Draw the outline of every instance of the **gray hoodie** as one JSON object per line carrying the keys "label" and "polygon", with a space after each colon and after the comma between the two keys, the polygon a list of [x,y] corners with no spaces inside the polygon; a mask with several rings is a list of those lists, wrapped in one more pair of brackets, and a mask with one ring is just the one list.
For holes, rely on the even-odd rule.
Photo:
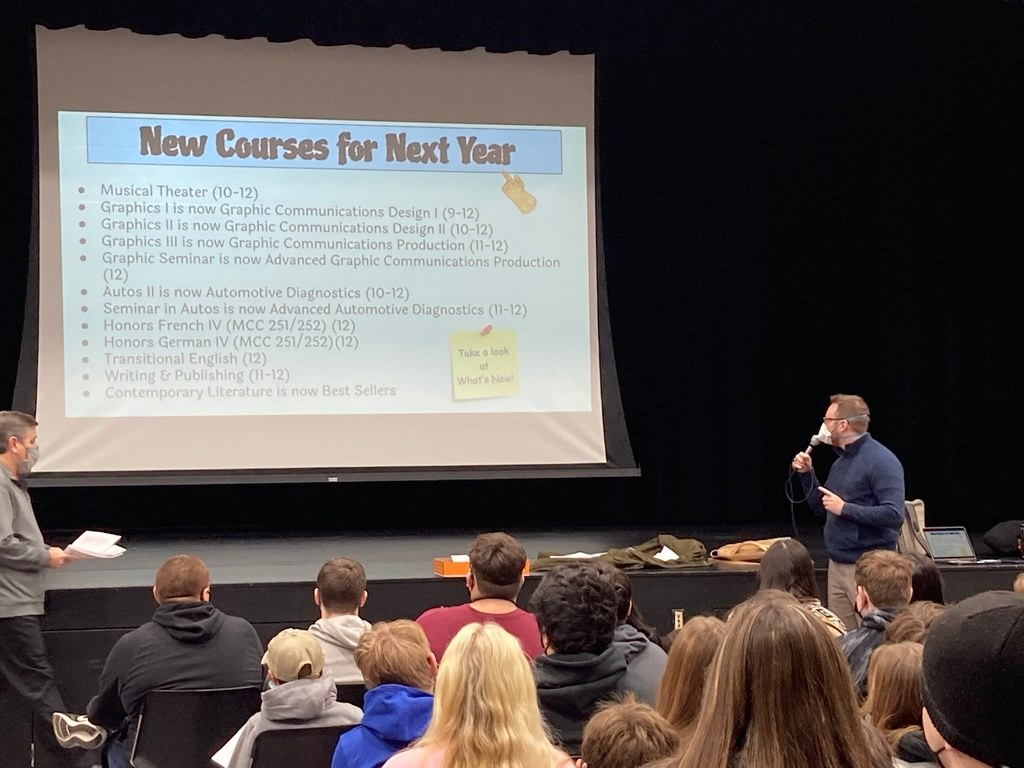
{"label": "gray hoodie", "polygon": [[13,479],[5,466],[0,465],[0,618],[42,615],[44,602],[44,572],[49,563],[49,554],[33,512],[28,494],[24,487]]}
{"label": "gray hoodie", "polygon": [[325,672],[320,678],[298,680],[280,684],[263,692],[261,711],[252,716],[237,734],[237,742],[227,768],[249,768],[253,746],[257,736],[264,731],[273,730],[359,724],[363,713],[358,707],[336,701],[336,689],[334,680]]}
{"label": "gray hoodie", "polygon": [[623,688],[634,692],[639,700],[655,706],[659,687],[667,664],[667,655],[661,647],[650,640],[631,625],[623,624],[616,628],[613,642],[614,646],[622,652],[626,661],[627,669],[622,681]]}
{"label": "gray hoodie", "polygon": [[362,683],[364,678],[353,660],[354,650],[364,632],[370,628],[370,624],[356,615],[344,615],[328,618],[322,618],[309,627],[309,631],[315,636],[322,646],[325,658],[324,674],[330,674],[336,684]]}

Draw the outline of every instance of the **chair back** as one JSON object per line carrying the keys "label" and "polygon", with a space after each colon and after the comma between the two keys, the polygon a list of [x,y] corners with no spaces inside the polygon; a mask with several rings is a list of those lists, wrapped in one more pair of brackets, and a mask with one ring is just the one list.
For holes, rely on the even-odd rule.
{"label": "chair back", "polygon": [[251,768],[280,768],[290,766],[330,766],[341,734],[356,726],[352,725],[280,729],[260,732],[253,743]]}
{"label": "chair back", "polygon": [[366,692],[366,687],[364,683],[352,683],[348,684],[337,684],[337,701],[352,704],[362,709]]}
{"label": "chair back", "polygon": [[238,687],[234,688],[187,690],[153,690],[146,695],[142,712],[139,719],[130,761],[133,768],[210,768],[212,755],[234,735],[261,706],[261,693],[259,687]]}

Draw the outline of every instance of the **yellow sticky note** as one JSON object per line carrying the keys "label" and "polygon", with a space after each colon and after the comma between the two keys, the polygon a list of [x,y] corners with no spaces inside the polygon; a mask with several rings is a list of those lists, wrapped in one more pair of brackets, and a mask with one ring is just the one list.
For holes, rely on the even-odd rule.
{"label": "yellow sticky note", "polygon": [[516,331],[512,329],[492,329],[488,326],[481,330],[451,332],[450,342],[453,394],[455,400],[518,396],[520,389]]}

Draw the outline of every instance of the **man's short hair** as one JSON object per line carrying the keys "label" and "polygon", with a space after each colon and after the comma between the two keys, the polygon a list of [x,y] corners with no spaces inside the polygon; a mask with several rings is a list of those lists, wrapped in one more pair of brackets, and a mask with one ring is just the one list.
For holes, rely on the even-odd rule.
{"label": "man's short hair", "polygon": [[854,578],[856,585],[864,588],[872,604],[877,607],[900,607],[909,604],[912,591],[912,581],[913,565],[909,560],[898,553],[886,550],[873,550],[861,555],[856,562]]}
{"label": "man's short hair", "polygon": [[0,455],[7,451],[7,443],[11,437],[23,438],[29,428],[38,426],[37,420],[30,415],[19,411],[0,411]]}
{"label": "man's short hair", "polygon": [[593,563],[571,561],[557,565],[545,574],[530,600],[529,609],[536,616],[540,630],[557,653],[565,654],[582,653],[600,654],[611,645],[618,622],[616,596],[612,584]]}
{"label": "man's short hair", "polygon": [[319,591],[320,601],[323,607],[332,612],[355,612],[360,606],[363,594],[366,590],[367,582],[364,567],[357,561],[349,558],[339,557],[328,561],[319,570],[316,581],[316,586]]}
{"label": "man's short hair", "polygon": [[170,557],[158,568],[155,579],[155,596],[159,604],[172,601],[186,601],[199,599],[204,589],[210,586],[210,575],[207,566],[201,559],[189,554],[181,554]]}
{"label": "man's short hair", "polygon": [[503,532],[492,532],[479,535],[473,543],[469,551],[470,566],[477,586],[477,590],[482,597],[515,600],[521,588],[521,581],[527,558],[525,548],[512,536]]}
{"label": "man's short hair", "polygon": [[679,736],[663,716],[648,704],[637,701],[632,693],[627,693],[622,700],[612,700],[601,703],[585,725],[582,736],[581,755],[588,768],[635,768],[653,763],[669,757],[674,753],[678,745]]}
{"label": "man's short hair", "polygon": [[852,430],[857,433],[863,433],[867,431],[870,423],[870,411],[862,396],[838,393],[830,396],[830,402],[837,405],[836,418],[847,420]]}
{"label": "man's short hair", "polygon": [[423,630],[416,622],[405,619],[377,622],[361,636],[354,653],[354,660],[361,673],[368,689],[384,684],[397,684],[416,688],[429,692],[433,690],[434,676],[428,660],[431,652],[429,643]]}

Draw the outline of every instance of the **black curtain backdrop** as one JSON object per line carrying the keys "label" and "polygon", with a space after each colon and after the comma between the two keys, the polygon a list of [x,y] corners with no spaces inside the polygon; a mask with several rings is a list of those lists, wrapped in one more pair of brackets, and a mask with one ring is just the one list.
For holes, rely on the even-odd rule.
{"label": "black curtain backdrop", "polygon": [[[0,407],[10,405],[20,342],[31,229],[33,161],[33,25],[129,28],[142,33],[309,39],[321,44],[596,53],[599,174],[611,323],[627,422],[642,476],[637,479],[478,481],[273,486],[36,489],[34,498],[43,527],[349,529],[413,523],[424,527],[608,526],[628,523],[683,534],[690,523],[784,521],[790,514],[784,491],[790,457],[809,441],[833,391],[860,393],[872,407],[872,433],[900,455],[906,470],[908,496],[925,499],[930,523],[962,523],[977,530],[1022,514],[1016,500],[1017,444],[1024,429],[1018,383],[1024,315],[1018,291],[1024,236],[1024,4],[1015,0],[947,2],[703,1],[477,3],[339,0],[160,3],[54,0],[0,10],[3,49],[13,53],[3,74],[5,139],[0,154],[4,188]],[[806,507],[799,507],[800,530],[817,533]],[[268,433],[267,452],[288,452]]]}

